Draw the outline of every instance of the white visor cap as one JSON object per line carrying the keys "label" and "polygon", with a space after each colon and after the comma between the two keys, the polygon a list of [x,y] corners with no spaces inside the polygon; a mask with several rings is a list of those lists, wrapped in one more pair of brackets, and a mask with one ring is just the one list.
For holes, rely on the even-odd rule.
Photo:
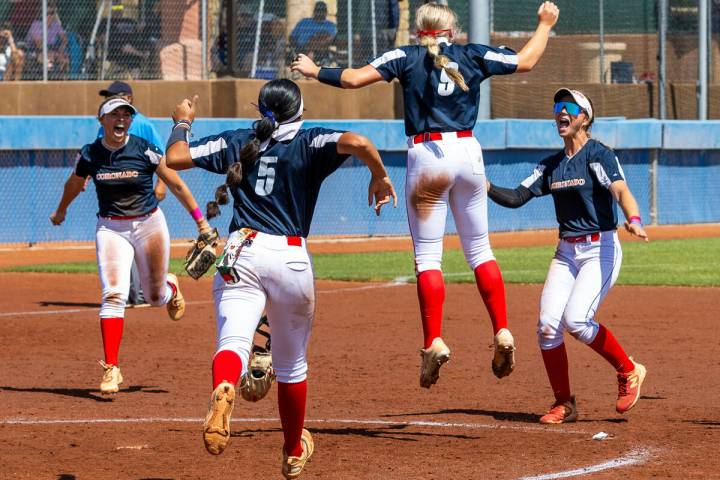
{"label": "white visor cap", "polygon": [[123,98],[112,98],[101,105],[98,114],[98,119],[104,115],[113,111],[118,108],[122,107],[126,107],[130,109],[133,115],[134,115],[138,112],[133,105]]}
{"label": "white visor cap", "polygon": [[555,103],[559,102],[562,97],[567,95],[571,96],[574,100],[582,109],[586,111],[591,121],[594,117],[594,114],[592,106],[588,98],[580,91],[567,88],[564,87],[557,90],[554,95],[554,101]]}

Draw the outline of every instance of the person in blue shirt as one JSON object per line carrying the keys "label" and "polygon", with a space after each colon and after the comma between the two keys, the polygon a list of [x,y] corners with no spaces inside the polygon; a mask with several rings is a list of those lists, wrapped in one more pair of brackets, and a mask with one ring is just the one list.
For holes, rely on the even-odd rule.
{"label": "person in blue shirt", "polygon": [[[128,133],[139,137],[151,143],[162,152],[164,152],[164,142],[160,137],[156,129],[149,119],[136,109],[136,111]],[[127,307],[149,306],[146,301],[144,296],[137,266],[133,261],[130,278],[130,287],[127,302]],[[130,85],[121,81],[114,81],[105,89],[99,91],[99,95],[107,99],[113,96],[118,96],[133,104],[133,92]],[[159,200],[163,200],[166,195],[166,186],[160,177],[158,178],[155,185],[155,195]],[[102,138],[104,134],[103,126],[101,125],[98,131],[98,138]]]}
{"label": "person in blue shirt", "polygon": [[212,364],[213,390],[203,432],[204,443],[208,452],[215,455],[222,453],[230,440],[230,418],[235,398],[235,387],[241,375],[247,370],[254,332],[265,309],[272,331],[272,361],[278,384],[278,403],[284,438],[282,472],[287,479],[298,477],[314,450],[313,439],[304,426],[307,391],[307,364],[306,353],[315,307],[314,277],[306,243],[321,185],[351,155],[363,162],[371,172],[368,194],[368,206],[373,203],[378,216],[383,205],[397,202],[396,194],[377,149],[368,139],[357,134],[323,128],[302,129],[303,102],[299,87],[289,79],[268,81],[260,90],[257,104],[262,118],[249,129],[230,130],[189,143],[188,133],[195,116],[194,107],[196,99],[184,101],[176,107],[172,117],[176,123],[168,143],[167,155],[168,167],[180,170],[197,167],[226,177],[216,193],[216,200],[208,205],[208,219],[218,214],[218,206],[233,200],[230,233],[224,252],[216,264],[218,269],[213,286],[217,326],[217,348]]}
{"label": "person in blue shirt", "polygon": [[98,201],[96,240],[98,271],[102,287],[102,303],[99,314],[105,357],[100,391],[104,395],[117,393],[123,380],[118,361],[132,262],[137,261],[140,279],[149,302],[154,306],[166,305],[171,320],[179,320],[185,312],[185,303],[176,277],[168,272],[170,245],[168,228],[153,187],[153,179],[156,173],[169,185],[173,193],[194,218],[200,232],[209,232],[210,228],[189,189],[176,172],[167,168],[161,151],[152,143],[129,133],[136,110],[126,99],[112,97],[102,103],[98,112],[98,118],[104,129],[104,136],[82,147],[76,158],[75,168],[67,180],[58,207],[50,217],[52,224],[59,225],[65,221],[68,207],[83,190],[88,176],[93,180]]}
{"label": "person in blue shirt", "polygon": [[291,46],[296,51],[302,51],[307,52],[309,56],[319,63],[328,62],[329,48],[333,43],[337,34],[337,28],[335,24],[327,19],[327,15],[328,11],[326,3],[318,0],[315,4],[312,17],[300,20],[293,29],[290,35]]}
{"label": "person in blue shirt", "polygon": [[552,195],[559,227],[560,240],[550,267],[542,293],[537,335],[544,363],[556,401],[548,413],[539,419],[542,424],[555,424],[575,421],[578,416],[576,401],[570,390],[567,356],[563,337],[565,329],[575,338],[591,347],[616,369],[618,381],[617,412],[624,413],[631,409],[640,397],[640,390],[646,374],[646,368],[629,357],[609,329],[597,322],[595,316],[600,304],[618,277],[622,260],[622,252],[616,229],[618,218],[615,203],[619,204],[626,218],[625,229],[632,235],[647,241],[648,237],[642,226],[638,205],[628,186],[617,156],[611,149],[589,136],[594,117],[592,101],[580,91],[562,88],[554,94],[554,115],[558,132],[564,143],[563,149],[541,161],[529,177],[513,190],[488,183],[489,197],[498,204],[512,208],[520,207],[536,196]]}
{"label": "person in blue shirt", "polygon": [[496,377],[501,378],[510,374],[514,367],[514,339],[508,328],[504,281],[489,243],[485,173],[481,147],[471,132],[477,120],[480,83],[492,76],[531,71],[545,50],[550,32],[557,21],[560,10],[551,2],[544,2],[538,9],[537,30],[518,54],[507,48],[475,44],[459,45],[452,43],[457,31],[457,16],[448,6],[431,3],[420,6],[415,15],[419,45],[402,46],[383,54],[364,67],[356,69],[320,68],[308,57],[301,53],[291,65],[291,69],[327,84],[342,88],[359,88],[377,82],[398,79],[403,90],[405,129],[408,140],[407,180],[405,193],[409,227],[414,246],[418,296],[425,344],[421,350],[420,387],[429,388],[438,381],[440,367],[450,359],[450,350],[441,337],[441,332],[445,286],[441,269],[444,235],[448,205],[452,211],[468,265],[474,272],[476,283],[492,322],[495,348],[491,366]]}

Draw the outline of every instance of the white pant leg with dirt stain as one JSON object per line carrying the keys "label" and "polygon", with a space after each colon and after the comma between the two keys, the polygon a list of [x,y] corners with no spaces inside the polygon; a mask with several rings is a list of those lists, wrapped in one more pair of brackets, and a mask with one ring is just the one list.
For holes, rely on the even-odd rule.
{"label": "white pant leg with dirt stain", "polygon": [[451,209],[467,262],[473,271],[480,264],[495,259],[488,239],[488,225],[486,179],[481,147],[474,137],[453,138],[451,134],[443,134],[442,140],[413,144],[409,140],[406,181],[406,202],[409,225],[414,247],[417,273],[429,270],[441,270],[444,236],[448,204]]}
{"label": "white pant leg with dirt stain", "polygon": [[599,241],[591,242],[572,243],[561,240],[551,263],[541,297],[540,314],[537,332],[540,349],[547,350],[555,348],[563,343],[565,329],[577,339],[586,344],[591,344],[600,328],[595,316],[600,304],[616,281],[619,274],[622,261],[622,252],[616,231],[601,232]]}
{"label": "white pant leg with dirt stain", "polygon": [[315,291],[312,265],[303,240],[303,246],[288,246],[286,237],[258,233],[249,246],[244,246],[235,265],[239,278],[237,283],[227,283],[219,274],[215,275],[213,289],[216,308],[217,336],[217,351],[228,350],[235,352],[242,360],[242,375],[246,372],[255,330],[265,309],[272,334],[272,362],[278,381],[284,383],[296,383],[305,380],[307,373],[306,350],[310,336],[315,304]]}
{"label": "white pant leg with dirt stain", "polygon": [[172,290],[167,283],[167,278],[170,246],[168,229],[163,212],[159,209],[148,216],[125,220],[113,220],[99,216],[96,227],[96,249],[99,275],[102,287],[102,305],[100,311],[100,318],[123,318],[130,285],[130,272],[134,258],[137,264],[146,300],[154,306],[165,305],[172,297]]}

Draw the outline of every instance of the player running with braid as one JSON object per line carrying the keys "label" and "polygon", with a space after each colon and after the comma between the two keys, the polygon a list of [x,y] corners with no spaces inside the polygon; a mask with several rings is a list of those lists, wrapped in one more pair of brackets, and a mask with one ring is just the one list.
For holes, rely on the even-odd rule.
{"label": "player running with braid", "polygon": [[450,359],[450,351],[441,337],[442,312],[445,295],[445,287],[441,269],[444,229],[448,205],[452,211],[467,262],[475,275],[476,283],[492,321],[495,351],[492,363],[492,371],[499,378],[509,375],[514,367],[514,340],[508,328],[504,282],[489,243],[484,163],[481,148],[471,132],[477,120],[480,83],[491,76],[531,71],[545,50],[550,31],[557,21],[559,10],[552,2],[545,2],[538,8],[538,29],[520,52],[477,44],[459,45],[451,43],[457,31],[457,15],[447,6],[430,3],[417,8],[416,23],[420,45],[404,46],[386,53],[360,69],[319,68],[306,55],[301,55],[292,63],[292,69],[327,84],[342,88],[358,88],[380,81],[398,79],[403,89],[405,110],[405,130],[408,137],[406,196],[408,219],[414,246],[418,294],[424,334],[420,386],[428,388],[438,380],[440,366]]}
{"label": "player running with braid", "polygon": [[501,205],[517,209],[536,196],[552,195],[559,227],[560,239],[542,292],[537,335],[545,366],[556,401],[549,412],[540,419],[540,423],[553,424],[576,421],[578,415],[575,397],[571,394],[568,370],[568,361],[563,337],[565,329],[575,338],[588,345],[616,368],[619,388],[615,410],[624,414],[636,404],[646,373],[646,368],[628,356],[610,331],[595,320],[596,310],[618,277],[622,259],[622,252],[616,229],[618,219],[614,201],[618,203],[626,216],[625,229],[634,236],[648,240],[640,220],[638,205],[626,182],[617,157],[611,149],[590,138],[589,133],[594,117],[591,100],[579,91],[562,88],[555,93],[554,113],[558,132],[565,144],[564,149],[540,162],[531,175],[514,190],[488,184],[490,199]]}
{"label": "player running with braid", "polygon": [[[367,165],[372,175],[368,191],[368,204],[374,199],[376,213],[385,204],[398,199],[378,152],[369,140],[356,134],[320,128],[302,129],[303,103],[299,87],[289,79],[268,81],[260,90],[258,102],[261,117],[252,128],[228,131],[187,144],[187,133],[194,118],[194,102],[186,100],[177,106],[173,115],[176,124],[168,144],[168,166],[178,170],[197,167],[226,176],[226,182],[216,192],[217,204],[227,203],[229,191],[233,199],[233,217],[225,250],[219,260],[213,287],[217,325],[217,350],[212,363],[213,390],[204,427],[204,440],[207,451],[216,455],[222,453],[230,440],[230,417],[235,399],[235,387],[241,375],[247,368],[253,336],[265,308],[272,331],[272,361],[278,384],[278,403],[284,438],[282,472],[286,478],[297,478],[314,450],[311,434],[303,428],[307,391],[307,369],[306,352],[315,306],[314,279],[306,241],[321,185],[351,154]],[[208,205],[208,217],[218,207],[212,203]]]}
{"label": "player running with braid", "polygon": [[185,304],[175,275],[168,273],[170,247],[168,230],[163,212],[159,208],[153,185],[153,175],[157,173],[194,218],[201,232],[211,230],[189,189],[176,172],[166,167],[164,158],[158,148],[149,142],[128,133],[136,109],[126,100],[119,97],[112,97],[102,103],[99,109],[98,118],[104,129],[104,136],[85,146],[78,153],[75,168],[65,183],[63,195],[56,210],[50,217],[53,224],[59,225],[65,220],[67,208],[83,189],[86,177],[92,177],[95,184],[99,207],[96,231],[96,243],[98,270],[102,287],[102,305],[100,311],[100,322],[105,356],[103,377],[100,388],[102,394],[116,394],[123,379],[119,368],[118,357],[124,322],[124,313],[130,285],[130,274],[133,258],[137,262],[142,286],[147,298],[153,306],[166,305],[170,319],[179,320],[184,314]]}

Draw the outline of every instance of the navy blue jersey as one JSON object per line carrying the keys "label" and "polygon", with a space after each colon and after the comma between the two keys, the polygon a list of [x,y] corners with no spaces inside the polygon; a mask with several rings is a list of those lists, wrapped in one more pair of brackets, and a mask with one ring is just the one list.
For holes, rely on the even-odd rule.
{"label": "navy blue jersey", "polygon": [[441,132],[471,130],[477,121],[480,86],[481,82],[493,75],[513,74],[517,68],[518,58],[514,51],[503,47],[498,48],[477,44],[457,45],[440,42],[440,53],[450,59],[449,67],[456,68],[462,74],[469,89],[466,93],[461,90],[444,71],[434,67],[432,59],[427,53],[427,48],[419,45],[403,47],[387,52],[370,63],[388,82],[395,78],[399,79],[403,89],[405,117],[405,133],[409,136],[424,132]]}
{"label": "navy blue jersey", "polygon": [[615,153],[609,148],[591,138],[572,158],[568,158],[563,150],[542,160],[535,169],[532,175],[523,181],[522,185],[529,189],[535,196],[552,195],[561,238],[582,235],[600,231],[616,230],[618,221],[616,206],[613,196],[609,189],[613,182],[624,179],[624,174]]}
{"label": "navy blue jersey", "polygon": [[[299,130],[292,139],[281,141],[272,140],[256,162],[243,170],[243,177],[239,187],[230,189],[233,199],[233,218],[230,225],[230,232],[246,227],[268,234],[307,237],[310,227],[322,181],[338,168],[349,155],[337,154],[337,141],[343,132],[321,128]],[[201,139],[190,144],[191,157],[196,166],[215,173],[225,174],[231,164],[240,161],[240,149],[254,134],[253,130],[240,129]]]}
{"label": "navy blue jersey", "polygon": [[130,134],[126,145],[114,151],[107,149],[99,137],[95,142],[83,146],[76,158],[75,175],[85,178],[91,176],[95,186],[98,199],[99,210],[98,216],[136,216],[148,214],[159,204],[154,193],[153,176],[160,162],[163,153],[154,145],[139,137]]}

